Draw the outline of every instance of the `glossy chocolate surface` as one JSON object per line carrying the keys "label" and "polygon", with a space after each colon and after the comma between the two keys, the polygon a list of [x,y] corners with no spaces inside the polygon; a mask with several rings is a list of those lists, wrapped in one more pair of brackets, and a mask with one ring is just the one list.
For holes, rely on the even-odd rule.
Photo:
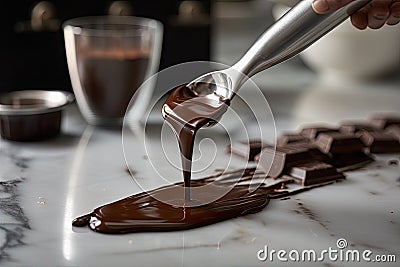
{"label": "glossy chocolate surface", "polygon": [[338,129],[333,127],[319,126],[314,126],[310,127],[306,127],[301,130],[300,134],[309,139],[313,140],[317,138],[319,134],[324,133],[331,133],[338,132]]}
{"label": "glossy chocolate surface", "polygon": [[377,128],[373,125],[367,122],[357,121],[344,121],[346,122],[342,122],[340,127],[340,131],[346,133],[357,133],[361,131],[375,131],[379,128]]}
{"label": "glossy chocolate surface", "polygon": [[284,133],[280,135],[277,140],[277,146],[283,146],[289,144],[300,142],[309,142],[309,139],[303,135],[302,134],[292,133]]}
{"label": "glossy chocolate surface", "polygon": [[385,131],[385,133],[388,133],[396,137],[396,139],[397,137],[400,143],[400,125],[392,125],[388,127]]}
{"label": "glossy chocolate surface", "polygon": [[294,167],[293,166],[289,172],[290,176],[300,181],[301,184],[305,186],[316,184],[324,182],[332,181],[345,178],[345,176],[337,171],[336,168],[329,164],[321,162],[310,162],[308,163],[300,164]]}
{"label": "glossy chocolate surface", "polygon": [[[183,183],[164,187],[148,192],[143,192],[97,208],[89,214],[79,217],[73,221],[73,225],[79,227],[88,226],[94,231],[111,234],[120,234],[132,232],[153,231],[166,231],[183,230],[207,225],[232,218],[261,211],[269,202],[268,192],[275,193],[274,187],[259,186],[256,190],[249,190],[249,185],[235,185],[231,191],[216,201],[208,203],[207,199],[211,196],[220,194],[226,190],[226,186],[231,186],[238,180],[246,181],[253,178],[255,174],[255,169],[246,169],[208,177],[201,179],[192,180],[190,186],[198,188],[191,196],[191,201],[195,201],[198,206],[185,207],[184,190]],[[159,200],[164,200],[177,205],[171,205]]]}
{"label": "glossy chocolate surface", "polygon": [[343,171],[347,171],[357,169],[366,165],[374,161],[372,157],[361,150],[360,152],[339,154],[334,154],[330,155],[330,159],[327,162],[337,168],[338,170]]}
{"label": "glossy chocolate surface", "polygon": [[323,153],[349,153],[358,152],[362,150],[363,144],[358,136],[354,134],[350,134],[337,132],[338,133],[321,133],[318,137],[315,143],[320,149]]}
{"label": "glossy chocolate surface", "polygon": [[268,175],[272,177],[278,177],[290,168],[299,164],[314,161],[321,160],[321,154],[317,148],[311,144],[305,143],[294,143],[283,146],[276,147],[276,151],[273,147],[268,147],[262,150],[258,158],[258,162],[265,171],[268,171]]}
{"label": "glossy chocolate surface", "polygon": [[377,114],[375,115],[374,115],[369,118],[369,122],[376,127],[380,129],[384,129],[392,125],[400,125],[400,115],[398,114]]}
{"label": "glossy chocolate surface", "polygon": [[249,161],[254,161],[257,154],[261,152],[263,148],[267,147],[266,143],[265,145],[261,140],[251,140],[247,142],[245,141],[241,141],[233,142],[229,145],[227,147],[227,153],[231,153],[238,156],[243,158]]}
{"label": "glossy chocolate surface", "polygon": [[229,100],[223,100],[215,95],[199,96],[194,95],[186,85],[181,85],[172,90],[163,107],[163,114],[165,119],[170,125],[174,131],[177,137],[180,149],[182,161],[183,178],[186,191],[186,196],[189,201],[190,197],[190,187],[191,171],[193,148],[196,133],[201,128],[209,124],[214,124],[227,111],[229,104]]}
{"label": "glossy chocolate surface", "polygon": [[367,148],[370,153],[396,153],[400,152],[400,143],[397,137],[394,135],[390,133],[384,132],[372,132],[362,131],[364,132],[360,133],[360,137],[362,141]]}

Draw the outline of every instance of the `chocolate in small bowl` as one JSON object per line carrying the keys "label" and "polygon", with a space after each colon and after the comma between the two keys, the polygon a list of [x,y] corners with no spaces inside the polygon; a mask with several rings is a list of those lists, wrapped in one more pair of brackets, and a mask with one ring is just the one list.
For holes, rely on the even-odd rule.
{"label": "chocolate in small bowl", "polygon": [[41,141],[55,136],[59,134],[61,125],[61,110],[74,101],[74,97],[71,93],[60,91],[30,90],[17,91],[4,94],[0,96],[0,130],[2,138],[14,141]]}

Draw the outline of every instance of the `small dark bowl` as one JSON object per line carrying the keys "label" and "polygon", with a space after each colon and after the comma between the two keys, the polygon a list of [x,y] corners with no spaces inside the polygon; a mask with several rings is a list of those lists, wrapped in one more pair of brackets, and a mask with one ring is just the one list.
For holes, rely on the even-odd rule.
{"label": "small dark bowl", "polygon": [[59,91],[29,90],[24,91],[17,91],[5,94],[0,97],[0,118],[1,136],[5,139],[16,141],[38,141],[47,139],[55,136],[59,134],[61,125],[61,110],[74,101],[74,96],[70,93]]}

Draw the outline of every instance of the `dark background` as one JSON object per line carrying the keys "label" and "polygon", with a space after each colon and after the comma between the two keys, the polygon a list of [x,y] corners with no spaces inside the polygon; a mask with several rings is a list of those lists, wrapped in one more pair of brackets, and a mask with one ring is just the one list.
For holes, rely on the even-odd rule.
{"label": "dark background", "polygon": [[[3,13],[0,17],[0,30],[1,34],[0,51],[0,92],[28,89],[54,89],[71,90],[66,60],[62,27],[55,30],[34,30],[29,28],[32,9],[41,1],[23,0],[16,1],[0,1],[0,9]],[[157,19],[163,23],[164,29],[163,47],[160,65],[160,69],[182,62],[210,59],[210,39],[211,23],[188,23],[178,23],[179,7],[182,1],[172,0],[130,0],[129,3],[133,11],[133,15]],[[61,23],[70,18],[94,15],[106,15],[110,6],[113,2],[105,0],[48,0],[54,5],[57,19]],[[206,19],[210,14],[210,0],[200,1]],[[20,25],[25,25],[22,30]]]}

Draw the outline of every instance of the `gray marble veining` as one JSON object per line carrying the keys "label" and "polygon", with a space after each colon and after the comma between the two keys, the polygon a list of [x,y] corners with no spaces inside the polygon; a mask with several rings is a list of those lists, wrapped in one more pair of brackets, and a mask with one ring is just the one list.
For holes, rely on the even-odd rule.
{"label": "gray marble veining", "polygon": [[7,160],[11,162],[11,169],[17,170],[15,178],[9,175],[11,174],[3,173],[0,174],[0,234],[0,262],[3,260],[9,259],[8,249],[24,244],[23,239],[25,231],[30,229],[29,220],[24,211],[21,205],[19,196],[20,196],[19,184],[23,182],[26,178],[21,174],[28,170],[29,158],[19,157],[13,152],[3,148],[0,152],[0,161],[2,166],[7,166]]}

